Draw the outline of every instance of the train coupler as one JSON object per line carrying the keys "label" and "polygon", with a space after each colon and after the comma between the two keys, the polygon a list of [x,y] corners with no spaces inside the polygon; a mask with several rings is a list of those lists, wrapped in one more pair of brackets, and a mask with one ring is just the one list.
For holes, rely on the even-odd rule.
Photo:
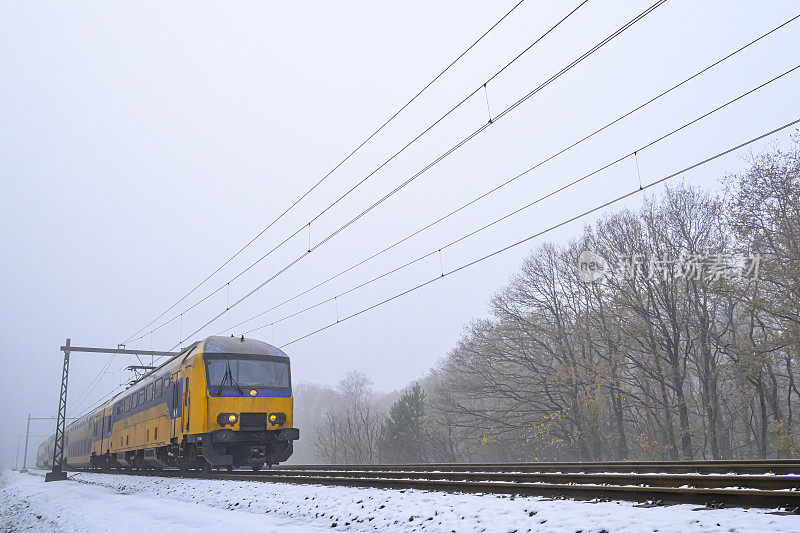
{"label": "train coupler", "polygon": [[265,463],[267,455],[265,446],[250,446],[248,450],[248,463]]}

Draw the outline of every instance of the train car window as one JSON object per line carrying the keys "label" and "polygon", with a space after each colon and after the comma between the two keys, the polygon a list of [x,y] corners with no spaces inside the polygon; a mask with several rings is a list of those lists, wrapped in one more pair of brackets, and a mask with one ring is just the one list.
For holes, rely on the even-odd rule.
{"label": "train car window", "polygon": [[144,404],[145,402],[145,391],[146,390],[142,389],[138,392],[138,405],[140,406]]}
{"label": "train car window", "polygon": [[157,398],[161,396],[163,383],[161,379],[160,379],[155,382],[154,388],[155,386],[154,393],[154,397]]}
{"label": "train car window", "polygon": [[155,384],[150,384],[148,387],[148,400],[153,400],[155,397]]}

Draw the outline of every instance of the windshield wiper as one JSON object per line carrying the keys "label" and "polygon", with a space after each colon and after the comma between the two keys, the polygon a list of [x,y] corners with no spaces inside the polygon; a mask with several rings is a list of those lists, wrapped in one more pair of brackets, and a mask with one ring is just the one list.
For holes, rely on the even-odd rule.
{"label": "windshield wiper", "polygon": [[228,365],[228,372],[231,383],[234,385],[239,392],[242,397],[244,395],[244,391],[241,389],[239,385],[233,377],[231,372],[229,362]]}
{"label": "windshield wiper", "polygon": [[219,395],[224,385],[226,380],[230,380],[231,384],[239,391],[240,395],[244,395],[243,391],[233,377],[232,372],[229,361],[226,361],[226,369],[222,379],[220,383],[217,387],[216,395]]}

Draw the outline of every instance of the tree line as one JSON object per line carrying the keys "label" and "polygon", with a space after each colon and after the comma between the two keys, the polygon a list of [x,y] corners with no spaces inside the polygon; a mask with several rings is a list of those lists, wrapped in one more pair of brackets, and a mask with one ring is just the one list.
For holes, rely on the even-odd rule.
{"label": "tree line", "polygon": [[353,371],[334,389],[301,383],[295,390],[297,425],[308,425],[297,461],[329,463],[723,459],[788,457],[800,455],[800,393],[797,374],[800,355],[800,139],[796,135],[788,151],[777,148],[750,157],[746,171],[724,177],[718,193],[682,184],[644,200],[642,207],[609,213],[566,243],[543,243],[531,253],[512,280],[490,299],[490,316],[472,321],[455,347],[421,380],[398,395],[376,395],[367,376]]}

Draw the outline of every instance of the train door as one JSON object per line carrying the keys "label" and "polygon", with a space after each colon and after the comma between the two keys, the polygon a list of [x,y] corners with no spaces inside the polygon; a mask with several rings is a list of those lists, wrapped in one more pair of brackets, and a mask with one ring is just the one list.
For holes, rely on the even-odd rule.
{"label": "train door", "polygon": [[181,433],[179,425],[179,417],[182,393],[181,392],[181,382],[179,373],[176,373],[172,376],[171,385],[170,419],[172,423],[172,437],[179,437]]}
{"label": "train door", "polygon": [[99,448],[98,455],[102,455],[106,446],[107,430],[107,416],[106,409],[103,409],[100,420],[100,434],[99,438],[100,444]]}
{"label": "train door", "polygon": [[183,429],[188,433],[189,429],[190,397],[190,383],[188,375],[185,378],[185,382],[183,398],[182,413],[182,419]]}
{"label": "train door", "polygon": [[90,436],[90,444],[89,455],[100,455],[101,451],[99,451],[102,447],[101,419],[101,415],[95,415],[92,425],[92,430]]}
{"label": "train door", "polygon": [[112,444],[112,437],[111,432],[112,428],[114,409],[115,407],[113,403],[107,410],[106,414],[104,418],[104,435],[103,448],[106,452],[110,452]]}

